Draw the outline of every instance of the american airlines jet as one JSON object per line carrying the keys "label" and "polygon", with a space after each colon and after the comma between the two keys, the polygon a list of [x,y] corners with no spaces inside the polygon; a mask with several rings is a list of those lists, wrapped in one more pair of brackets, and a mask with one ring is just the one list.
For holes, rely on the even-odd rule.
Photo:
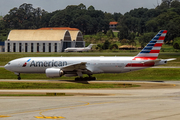
{"label": "american airlines jet", "polygon": [[90,44],[89,46],[81,48],[67,48],[63,51],[68,52],[85,52],[90,51],[93,45],[96,45],[94,44]]}
{"label": "american airlines jet", "polygon": [[[167,61],[175,60],[173,59],[157,59],[164,40],[167,32],[167,30],[161,30],[145,47],[139,54],[133,57],[28,57],[16,59],[11,61],[7,64],[5,65],[5,69],[6,69],[15,73],[18,77],[18,79],[21,79],[20,74],[21,73],[45,73],[47,77],[53,78],[54,77],[59,77],[63,76],[63,75],[68,77],[75,76],[80,76],[74,80],[97,80],[95,79],[97,78],[90,76],[94,74],[107,73],[123,73],[142,69],[159,65],[167,64]],[[83,78],[83,74],[86,74],[90,77]]]}

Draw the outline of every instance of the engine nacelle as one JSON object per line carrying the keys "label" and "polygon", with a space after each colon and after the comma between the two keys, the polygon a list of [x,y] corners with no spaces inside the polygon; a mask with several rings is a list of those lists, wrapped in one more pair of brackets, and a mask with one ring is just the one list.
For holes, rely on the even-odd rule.
{"label": "engine nacelle", "polygon": [[64,75],[64,72],[58,68],[47,68],[45,72],[47,77],[52,78],[56,77],[60,77]]}

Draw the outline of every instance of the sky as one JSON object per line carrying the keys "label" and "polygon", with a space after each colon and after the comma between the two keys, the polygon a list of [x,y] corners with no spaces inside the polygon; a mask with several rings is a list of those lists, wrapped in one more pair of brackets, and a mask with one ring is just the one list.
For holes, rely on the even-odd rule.
{"label": "sky", "polygon": [[115,13],[114,12],[123,14],[132,10],[136,8],[141,8],[141,7],[150,9],[155,7],[156,6],[161,3],[161,0],[0,0],[0,16],[2,16],[7,15],[11,8],[17,7],[17,8],[24,3],[32,4],[34,9],[35,8],[40,7],[40,8],[45,10],[49,12],[53,12],[53,11],[65,9],[68,5],[78,5],[82,3],[87,7],[85,8],[87,8],[92,5],[97,10],[101,10],[105,12],[111,13]]}

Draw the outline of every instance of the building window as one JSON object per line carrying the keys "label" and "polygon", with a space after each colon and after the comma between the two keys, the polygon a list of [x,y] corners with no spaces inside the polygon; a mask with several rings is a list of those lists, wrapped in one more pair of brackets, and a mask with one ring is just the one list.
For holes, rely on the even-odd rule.
{"label": "building window", "polygon": [[19,52],[22,52],[22,43],[19,43]]}
{"label": "building window", "polygon": [[33,52],[33,43],[31,43],[31,52]]}
{"label": "building window", "polygon": [[13,43],[13,52],[16,52],[16,43]]}
{"label": "building window", "polygon": [[28,52],[28,45],[29,44],[25,43],[25,52]]}
{"label": "building window", "polygon": [[49,43],[49,52],[51,52],[51,43]]}
{"label": "building window", "polygon": [[8,43],[8,48],[7,52],[10,52],[10,43]]}
{"label": "building window", "polygon": [[43,52],[45,52],[45,43],[43,43]]}
{"label": "building window", "polygon": [[54,46],[56,46],[54,48],[54,52],[57,52],[57,44],[56,42]]}
{"label": "building window", "polygon": [[37,43],[37,52],[39,52],[39,43]]}

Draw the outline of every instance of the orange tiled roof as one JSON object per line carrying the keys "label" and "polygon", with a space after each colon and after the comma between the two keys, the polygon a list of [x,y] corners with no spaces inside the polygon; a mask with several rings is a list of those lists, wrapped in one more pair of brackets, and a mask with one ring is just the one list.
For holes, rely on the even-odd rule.
{"label": "orange tiled roof", "polygon": [[76,28],[64,27],[49,27],[45,28],[41,28],[37,30],[71,30],[78,31],[80,30]]}
{"label": "orange tiled roof", "polygon": [[117,22],[110,22],[109,25],[117,25],[119,23]]}

